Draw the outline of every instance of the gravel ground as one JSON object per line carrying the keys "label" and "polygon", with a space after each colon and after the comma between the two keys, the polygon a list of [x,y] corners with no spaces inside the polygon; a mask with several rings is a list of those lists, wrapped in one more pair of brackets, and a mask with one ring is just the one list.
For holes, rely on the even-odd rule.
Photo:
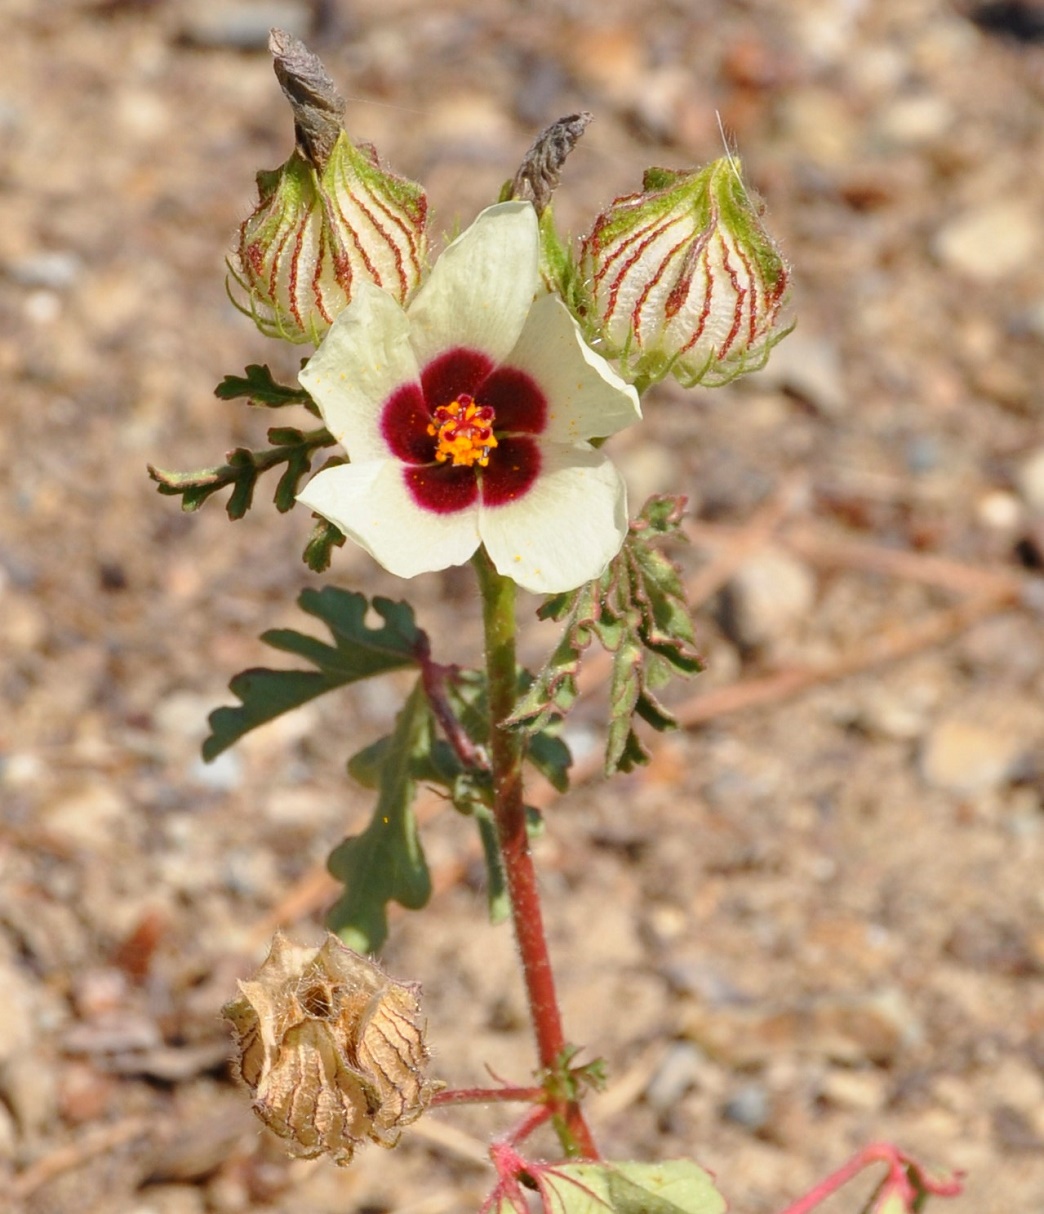
{"label": "gravel ground", "polygon": [[[302,622],[293,600],[314,578],[298,561],[310,520],[265,501],[233,527],[215,502],[190,517],[154,492],[143,466],[196,467],[263,439],[264,421],[211,395],[222,375],[263,360],[291,377],[298,352],[268,342],[227,303],[221,261],[252,201],[252,175],[289,154],[290,123],[263,45],[271,23],[308,37],[350,99],[349,125],[399,171],[424,181],[441,231],[463,225],[498,192],[540,126],[582,107],[595,113],[555,202],[561,224],[580,233],[610,197],[636,189],[644,166],[699,164],[735,147],[794,268],[796,328],[762,375],[713,392],[657,390],[642,428],[613,442],[636,501],[656,490],[690,495],[693,543],[676,555],[703,590],[697,623],[709,670],[673,700],[691,727],[657,743],[650,768],[607,785],[592,779],[552,807],[538,854],[569,1036],[607,1059],[614,1080],[592,1113],[607,1156],[700,1159],[743,1214],[776,1211],[867,1141],[890,1138],[935,1166],[969,1173],[954,1214],[1037,1214],[1044,1209],[1044,374],[1044,50],[1040,4],[1023,4],[1021,24],[933,0],[722,0],[277,3],[3,0],[6,61],[0,91],[0,367],[5,382],[0,573],[0,1183],[29,1214],[193,1214],[254,1210],[436,1214],[476,1208],[490,1183],[482,1152],[503,1116],[471,1111],[425,1117],[393,1156],[368,1148],[348,1170],[290,1160],[258,1130],[227,1070],[228,1039],[217,1013],[280,921],[299,939],[315,938],[325,899],[323,856],[370,813],[366,793],[344,782],[344,757],[388,727],[403,687],[393,679],[330,698],[266,728],[210,768],[197,758],[206,718],[236,671],[267,660],[259,632]],[[425,842],[439,889],[427,913],[397,917],[384,961],[395,976],[423,981],[437,1074],[460,1086],[494,1073],[524,1083],[534,1064],[509,934],[486,925],[467,823],[425,801]],[[444,658],[473,662],[477,609],[468,577],[455,570],[408,587]],[[330,575],[348,587],[401,597],[404,587],[346,547]],[[596,744],[603,707],[595,693],[571,725],[578,755]],[[525,649],[539,658],[549,633],[527,622]]]}

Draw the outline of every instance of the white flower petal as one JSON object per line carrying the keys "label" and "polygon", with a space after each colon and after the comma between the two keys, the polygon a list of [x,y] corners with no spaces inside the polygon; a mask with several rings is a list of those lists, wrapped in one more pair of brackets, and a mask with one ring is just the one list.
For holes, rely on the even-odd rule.
{"label": "white flower petal", "polygon": [[351,303],[339,314],[314,355],[300,373],[299,380],[318,405],[326,425],[355,461],[388,457],[389,452],[379,427],[380,407],[398,386],[419,381],[419,369],[409,338],[409,322],[403,309],[387,292],[370,283],[357,282]]}
{"label": "white flower petal", "polygon": [[606,437],[639,420],[642,416],[637,392],[618,375],[603,358],[586,344],[574,319],[559,297],[546,294],[534,302],[516,346],[504,360],[505,365],[522,369],[535,380],[548,401],[548,425],[541,437],[551,442],[570,443],[594,437]]}
{"label": "white flower petal", "polygon": [[567,591],[599,576],[619,550],[627,533],[626,492],[621,476],[603,452],[583,446],[541,446],[542,470],[535,484],[519,500],[497,507],[480,507],[478,524],[481,538],[497,570],[537,594]]}
{"label": "white flower petal", "polygon": [[479,350],[498,364],[512,348],[521,332],[531,303],[539,285],[539,243],[537,219],[531,203],[511,202],[488,207],[462,235],[446,248],[408,308],[413,347],[422,366],[443,351],[457,346]]}
{"label": "white flower petal", "polygon": [[403,465],[391,459],[335,466],[317,473],[296,499],[337,525],[345,534],[369,552],[387,571],[404,578],[465,563],[478,548],[477,507],[448,514],[436,514],[419,508],[403,481]]}

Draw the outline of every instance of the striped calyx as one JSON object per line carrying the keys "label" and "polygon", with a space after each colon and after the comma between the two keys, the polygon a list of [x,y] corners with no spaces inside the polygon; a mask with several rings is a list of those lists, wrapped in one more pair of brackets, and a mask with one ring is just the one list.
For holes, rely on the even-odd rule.
{"label": "striped calyx", "polygon": [[342,129],[321,170],[297,149],[280,169],[257,174],[259,200],[256,209],[240,228],[235,262],[230,262],[231,273],[245,300],[229,290],[236,305],[252,316],[262,332],[296,343],[318,343],[335,318],[348,304],[358,281],[375,283],[404,305],[418,286],[425,266],[427,200],[421,186],[382,169],[372,148],[354,145]]}
{"label": "striped calyx", "polygon": [[588,296],[584,323],[604,354],[619,359],[627,378],[653,383],[671,374],[685,386],[716,386],[764,365],[770,350],[789,330],[779,324],[788,278],[788,268],[743,185],[738,160],[723,158],[698,171],[646,170],[642,192],[619,198],[600,216],[582,245],[580,270]]}

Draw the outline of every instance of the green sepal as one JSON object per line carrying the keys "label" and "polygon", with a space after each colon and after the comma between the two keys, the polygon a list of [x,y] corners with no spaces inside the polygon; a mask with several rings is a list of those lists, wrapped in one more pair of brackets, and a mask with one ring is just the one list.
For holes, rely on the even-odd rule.
{"label": "green sepal", "polygon": [[222,400],[246,399],[250,405],[277,408],[293,405],[302,405],[318,417],[319,411],[309,393],[301,387],[284,385],[275,381],[267,365],[251,364],[246,367],[244,376],[226,375],[215,390],[215,395]]}
{"label": "green sepal", "polygon": [[211,733],[203,744],[203,759],[210,761],[251,730],[337,687],[417,664],[423,633],[417,628],[411,607],[377,596],[371,605],[384,622],[374,629],[364,620],[370,604],[364,595],[326,586],[322,590],[305,589],[298,598],[299,608],[326,624],[333,637],[334,645],[290,629],[268,630],[260,639],[273,648],[305,658],[316,670],[274,670],[256,667],[234,677],[229,688],[242,703],[217,709],[208,717]]}
{"label": "green sepal", "polygon": [[379,795],[369,826],[359,835],[347,838],[329,855],[328,870],[346,889],[327,915],[327,927],[358,952],[378,952],[388,935],[387,904],[393,901],[411,910],[421,909],[431,897],[431,878],[420,842],[413,807],[417,784],[413,774],[414,763],[431,752],[433,720],[428,703],[419,681],[396,720],[394,732],[385,742],[377,776]]}
{"label": "green sepal", "polygon": [[649,753],[632,726],[636,714],[658,731],[676,727],[675,718],[652,694],[674,676],[690,677],[702,669],[683,585],[677,569],[658,547],[664,539],[679,537],[682,502],[673,498],[651,498],[631,527],[622,549],[600,579],[547,600],[538,613],[544,619],[565,620],[564,633],[550,659],[520,699],[508,723],[529,733],[546,729],[553,719],[568,712],[578,695],[577,677],[583,653],[595,637],[612,657],[609,723],[605,763],[606,775],[648,762]]}

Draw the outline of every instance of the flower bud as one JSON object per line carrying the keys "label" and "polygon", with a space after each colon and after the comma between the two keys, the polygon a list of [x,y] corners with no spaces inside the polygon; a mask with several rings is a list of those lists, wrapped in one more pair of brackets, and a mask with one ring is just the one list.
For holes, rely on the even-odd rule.
{"label": "flower bud", "polygon": [[291,36],[275,30],[270,41],[276,72],[294,113],[297,148],[279,169],[257,173],[259,204],[240,228],[235,261],[229,263],[232,277],[246,295],[247,302],[232,301],[251,316],[266,335],[316,344],[351,298],[355,281],[372,281],[404,304],[419,284],[425,261],[427,203],[423,188],[382,168],[372,147],[352,144],[341,123],[344,104],[317,57]]}
{"label": "flower bud", "polygon": [[686,388],[699,383],[714,387],[764,365],[770,350],[789,330],[778,325],[788,277],[787,265],[760,222],[759,213],[744,189],[737,160],[725,157],[697,172],[647,169],[641,193],[619,198],[600,216],[581,247],[581,268],[588,297],[587,329],[607,356],[619,359],[629,379],[655,382],[672,373]]}
{"label": "flower bud", "polygon": [[254,1111],[269,1128],[288,1142],[291,1154],[309,1159],[327,1153],[341,1166],[350,1162],[356,1145],[367,1138],[387,1148],[397,1144],[400,1128],[417,1120],[441,1085],[422,1078],[428,1056],[416,985],[392,981],[377,965],[349,949],[331,934],[320,948],[296,946],[277,933],[266,961],[251,980],[239,982],[240,995],[221,1010],[232,1024],[238,1050],[238,1071],[254,1097]]}

